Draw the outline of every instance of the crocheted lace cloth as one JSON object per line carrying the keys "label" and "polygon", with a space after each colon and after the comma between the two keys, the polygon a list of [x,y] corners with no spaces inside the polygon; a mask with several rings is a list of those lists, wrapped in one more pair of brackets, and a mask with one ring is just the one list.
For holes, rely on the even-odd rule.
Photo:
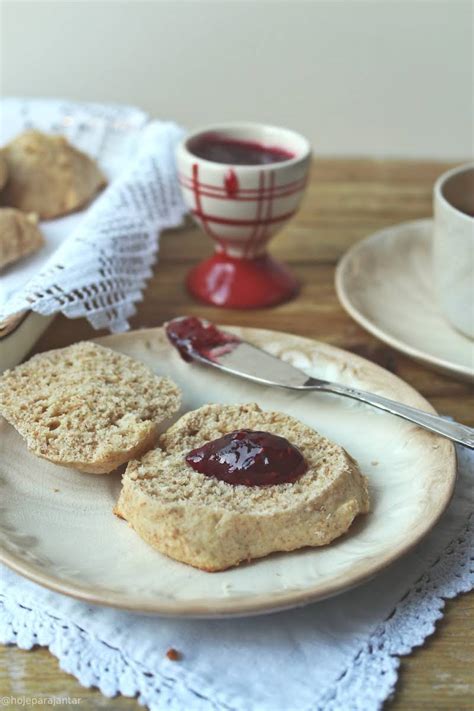
{"label": "crocheted lace cloth", "polygon": [[133,315],[157,256],[159,235],[165,229],[180,225],[185,213],[175,168],[174,149],[183,132],[176,124],[152,121],[140,110],[123,106],[75,103],[52,100],[5,99],[0,104],[0,143],[6,142],[25,129],[34,128],[51,133],[62,133],[75,145],[97,160],[108,179],[108,186],[87,209],[58,219],[41,222],[41,228],[46,238],[46,247],[35,254],[4,271],[0,280],[0,322],[14,314],[30,309],[44,315],[60,312],[71,318],[86,317],[95,328],[105,328],[114,332],[127,330],[129,318]]}
{"label": "crocheted lace cloth", "polygon": [[[58,658],[62,669],[74,675],[83,686],[97,686],[104,695],[133,695],[154,711],[375,711],[395,690],[400,655],[407,654],[432,634],[443,613],[444,601],[474,587],[473,547],[474,453],[458,448],[459,474],[454,498],[444,516],[427,538],[412,552],[370,582],[333,599],[299,609],[260,617],[235,620],[190,620],[144,617],[115,610],[91,606],[41,588],[0,567],[0,640],[28,649],[35,645],[47,646]],[[170,646],[182,651],[182,661],[169,661],[165,653]]]}

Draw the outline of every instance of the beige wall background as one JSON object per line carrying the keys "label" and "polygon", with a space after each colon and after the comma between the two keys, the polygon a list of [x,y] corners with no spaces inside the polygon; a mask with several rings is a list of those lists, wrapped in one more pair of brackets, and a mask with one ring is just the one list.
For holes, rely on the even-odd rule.
{"label": "beige wall background", "polygon": [[473,149],[473,2],[462,0],[252,0],[173,0],[78,0],[38,1],[3,0],[0,9],[1,46],[0,87],[2,95],[59,96],[74,99],[137,104],[157,117],[170,118],[190,127],[220,120],[247,119],[287,125],[305,133],[313,143],[316,153],[466,159]]}

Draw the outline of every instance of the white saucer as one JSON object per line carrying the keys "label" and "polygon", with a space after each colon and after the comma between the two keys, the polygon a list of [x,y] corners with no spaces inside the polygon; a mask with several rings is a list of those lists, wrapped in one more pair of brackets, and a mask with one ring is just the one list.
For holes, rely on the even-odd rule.
{"label": "white saucer", "polygon": [[339,299],[346,311],[365,329],[392,347],[431,367],[470,382],[474,381],[474,342],[452,328],[439,311],[433,290],[431,266],[431,238],[433,226],[432,220],[419,220],[388,228],[374,234],[358,243],[346,253],[339,263],[336,272],[336,288]]}

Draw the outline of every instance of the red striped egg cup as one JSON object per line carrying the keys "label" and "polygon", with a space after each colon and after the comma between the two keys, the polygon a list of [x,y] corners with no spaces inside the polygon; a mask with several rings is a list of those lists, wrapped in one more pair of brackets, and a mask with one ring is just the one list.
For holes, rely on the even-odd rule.
{"label": "red striped egg cup", "polygon": [[[298,293],[299,283],[287,268],[267,253],[268,242],[295,213],[298,208],[306,185],[311,155],[310,145],[304,137],[288,129],[255,123],[233,123],[212,126],[190,133],[179,145],[177,151],[178,174],[183,196],[193,218],[201,228],[215,242],[215,254],[192,269],[187,275],[187,286],[192,295],[204,302],[228,308],[255,308],[271,306],[290,299]],[[199,157],[192,150],[197,141],[205,140],[207,135],[228,141],[257,145],[264,149],[277,149],[291,157],[274,163],[245,165],[216,162]]]}

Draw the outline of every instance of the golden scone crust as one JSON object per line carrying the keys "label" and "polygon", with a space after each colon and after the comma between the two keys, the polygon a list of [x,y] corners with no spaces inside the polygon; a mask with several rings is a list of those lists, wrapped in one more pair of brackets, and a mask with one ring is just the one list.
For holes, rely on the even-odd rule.
{"label": "golden scone crust", "polygon": [[8,178],[1,195],[3,205],[38,214],[41,219],[50,219],[74,211],[88,203],[98,190],[106,184],[106,180],[94,160],[71,145],[64,136],[47,134],[34,130],[29,130],[16,137],[2,151],[3,157],[7,164]]}
{"label": "golden scone crust", "polygon": [[[208,571],[221,570],[276,551],[290,551],[306,546],[322,546],[346,532],[356,516],[369,510],[368,485],[357,464],[343,448],[333,443],[294,418],[282,413],[262,411],[255,403],[241,405],[208,405],[186,414],[160,438],[160,446],[144,455],[141,460],[130,462],[124,475],[122,489],[114,512],[126,520],[142,538],[158,550],[175,559]],[[263,430],[285,437],[302,451],[309,469],[293,483],[251,487],[230,484],[194,471],[185,461],[186,454],[192,449],[236,429]]]}
{"label": "golden scone crust", "polygon": [[14,208],[0,208],[0,269],[23,258],[39,250],[45,243],[44,238],[38,227],[38,222],[37,217],[34,213],[26,214]]}
{"label": "golden scone crust", "polygon": [[156,443],[159,425],[177,411],[180,405],[180,391],[171,380],[156,375],[143,364],[127,356],[91,342],[82,342],[65,348],[40,354],[0,376],[0,412],[18,431],[25,438],[28,448],[35,454],[58,464],[91,473],[107,473],[129,460],[142,454]]}

